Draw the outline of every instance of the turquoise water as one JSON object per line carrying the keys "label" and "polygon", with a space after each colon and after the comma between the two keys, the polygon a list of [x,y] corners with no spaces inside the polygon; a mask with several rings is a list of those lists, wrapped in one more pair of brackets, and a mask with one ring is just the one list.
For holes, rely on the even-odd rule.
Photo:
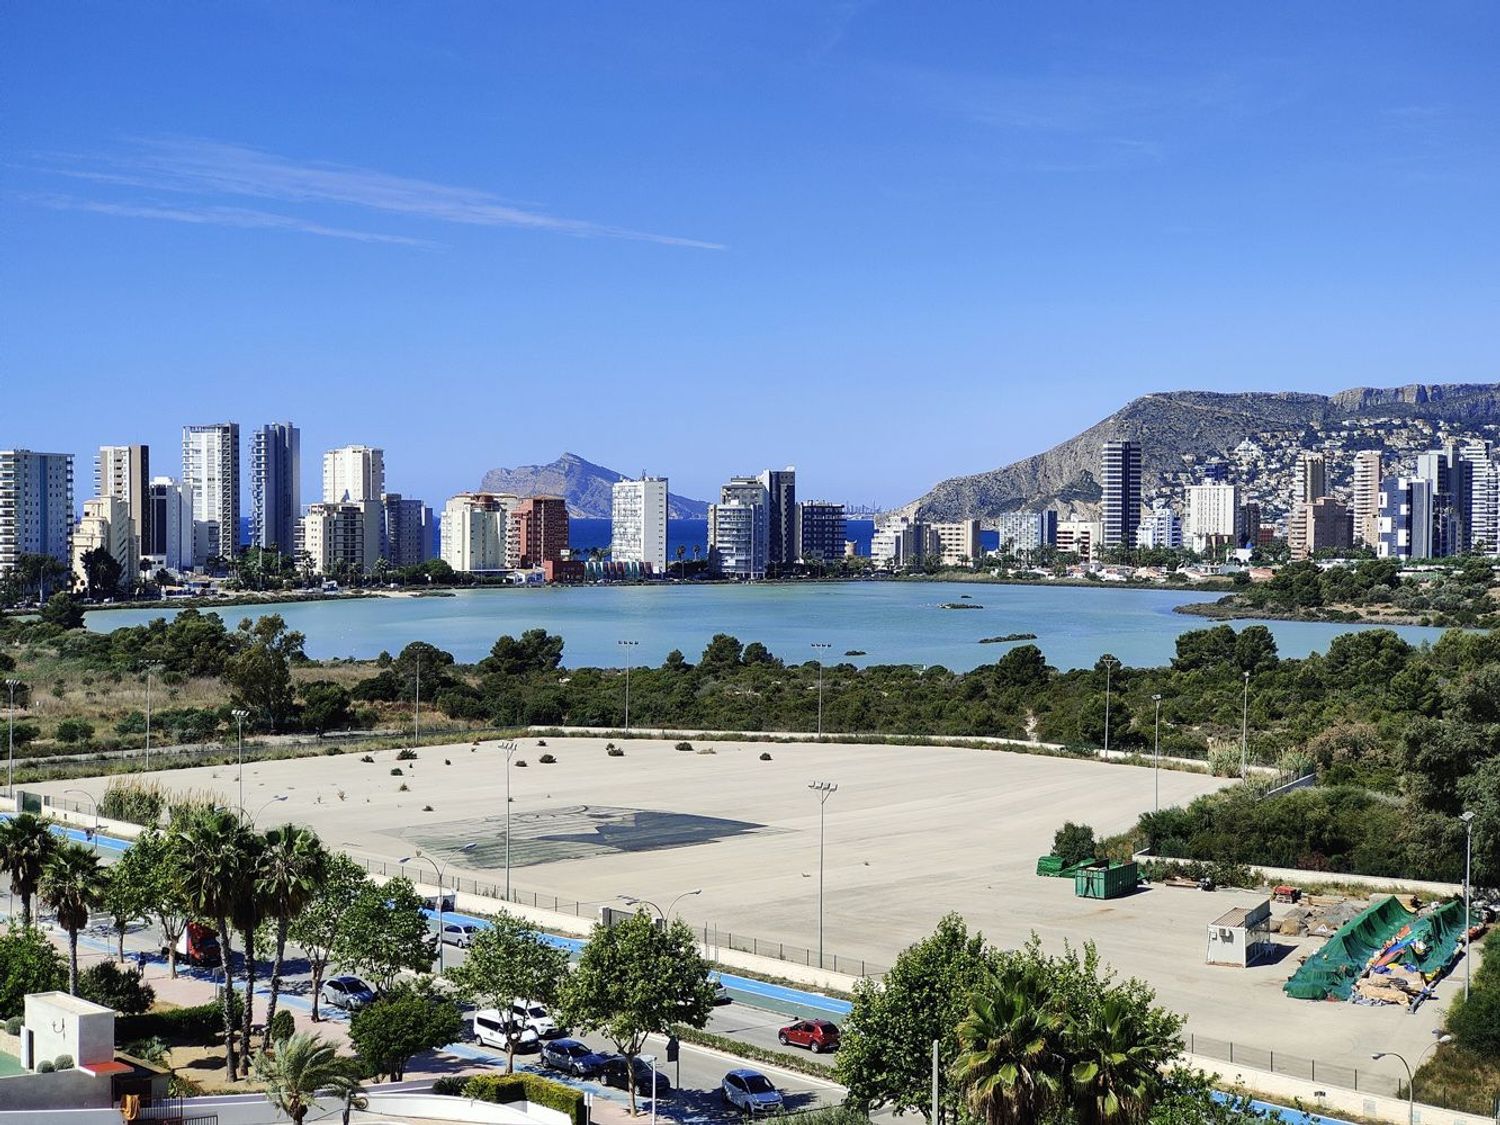
{"label": "turquoise water", "polygon": [[[487,589],[457,592],[453,597],[349,599],[218,610],[231,627],[242,618],[276,611],[306,636],[308,656],[370,658],[420,639],[452,652],[461,663],[483,658],[499,635],[540,627],[565,638],[564,662],[572,667],[623,665],[621,639],[639,642],[630,652],[632,664],[659,664],[674,647],[694,661],[715,632],[729,633],[748,643],[757,640],[791,663],[814,658],[813,641],[831,645],[821,653],[828,662],[940,664],[958,672],[995,661],[1011,644],[978,644],[979,637],[1034,632],[1049,662],[1063,669],[1090,666],[1106,651],[1132,666],[1161,665],[1172,659],[1176,635],[1212,623],[1172,612],[1174,606],[1218,597],[1175,590],[1133,590],[892,581],[740,586],[721,585]],[[1334,636],[1359,627],[1305,622],[1268,622],[1285,657],[1324,650]],[[106,631],[163,616],[163,610],[113,610],[88,613],[87,627]],[[1437,639],[1441,630],[1407,626],[1396,630],[1413,643]],[[939,603],[963,601],[984,606],[980,611],[943,610]],[[843,657],[850,649],[865,650],[866,657]]]}

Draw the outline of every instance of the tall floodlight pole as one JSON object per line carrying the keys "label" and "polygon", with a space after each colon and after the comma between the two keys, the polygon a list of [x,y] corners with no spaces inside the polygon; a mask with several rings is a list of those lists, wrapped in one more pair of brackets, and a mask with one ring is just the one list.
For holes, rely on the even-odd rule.
{"label": "tall floodlight pole", "polygon": [[814,649],[818,667],[818,699],[817,722],[817,736],[821,738],[823,731],[823,651],[831,648],[831,644],[820,642],[812,642],[811,647]]}
{"label": "tall floodlight pole", "polygon": [[633,648],[638,647],[639,642],[632,640],[620,640],[616,642],[621,648],[625,658],[625,678],[624,725],[625,733],[628,737],[630,730],[630,674],[633,657],[632,652]]}
{"label": "tall floodlight pole", "polygon": [[1241,777],[1243,781],[1248,776],[1248,689],[1251,673],[1247,670],[1243,672],[1244,688],[1242,703],[1242,760]]}
{"label": "tall floodlight pole", "polygon": [[819,966],[821,970],[824,963],[824,897],[825,809],[827,801],[838,788],[837,784],[825,781],[818,781],[809,784],[808,788],[817,793],[820,807],[819,820],[820,825],[819,848],[818,917],[818,940]]}
{"label": "tall floodlight pole", "polygon": [[499,745],[506,755],[506,768],[505,772],[506,784],[505,847],[505,869],[506,873],[505,896],[507,903],[511,898],[511,761],[517,749],[517,744],[511,740],[502,740]]}
{"label": "tall floodlight pole", "polygon": [[421,659],[419,651],[416,657],[414,705],[414,727],[413,750],[418,745],[419,739],[420,693],[420,669]]}
{"label": "tall floodlight pole", "polygon": [[235,709],[231,713],[237,724],[238,732],[238,768],[237,772],[238,794],[238,802],[242,810],[244,805],[243,780],[243,753],[244,749],[243,734],[243,723],[250,713],[244,709]]}
{"label": "tall floodlight pole", "polygon": [[23,682],[18,679],[8,679],[4,682],[9,694],[8,715],[8,769],[7,796],[14,800],[14,787],[13,783],[14,767],[14,725],[15,697],[17,690],[21,687]]}
{"label": "tall floodlight pole", "polygon": [[1466,837],[1464,885],[1464,952],[1465,976],[1464,993],[1466,1001],[1469,996],[1471,973],[1471,942],[1472,918],[1470,912],[1470,900],[1471,888],[1470,884],[1472,843],[1472,823],[1475,815],[1473,811],[1465,811],[1460,818],[1465,825]]}
{"label": "tall floodlight pole", "polygon": [[146,719],[145,748],[144,752],[146,768],[150,770],[151,744],[151,721],[152,717],[151,702],[151,689],[153,675],[159,672],[162,666],[160,661],[152,661],[145,664],[147,681],[146,700]]}
{"label": "tall floodlight pole", "polygon": [[1113,668],[1120,662],[1111,656],[1107,655],[1100,659],[1106,669],[1106,709],[1104,733],[1104,744],[1103,749],[1106,757],[1108,753],[1109,745],[1111,711],[1111,681]]}
{"label": "tall floodlight pole", "polygon": [[1155,706],[1155,734],[1154,757],[1155,794],[1155,811],[1159,813],[1160,805],[1160,705],[1163,696],[1159,693],[1152,696]]}

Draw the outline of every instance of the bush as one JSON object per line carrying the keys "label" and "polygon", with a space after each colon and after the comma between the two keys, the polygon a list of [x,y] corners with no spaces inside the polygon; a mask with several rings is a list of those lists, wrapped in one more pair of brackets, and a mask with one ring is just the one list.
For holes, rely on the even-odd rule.
{"label": "bush", "polygon": [[1088,859],[1095,858],[1097,848],[1094,831],[1090,826],[1077,824],[1068,821],[1055,833],[1052,848],[1052,854],[1062,859],[1066,866]]}
{"label": "bush", "polygon": [[475,1100],[501,1104],[518,1101],[524,1101],[568,1114],[576,1125],[588,1125],[588,1113],[585,1096],[581,1091],[540,1076],[522,1073],[509,1075],[483,1075],[471,1077],[462,1085],[462,1095]]}
{"label": "bush", "polygon": [[399,751],[396,755],[396,761],[409,761],[417,759],[417,753],[415,749],[407,748]]}
{"label": "bush", "polygon": [[623,749],[620,748],[611,743],[607,746],[606,750],[607,756],[618,757],[625,757]]}
{"label": "bush", "polygon": [[542,764],[555,764],[557,760],[555,756],[550,753],[545,753],[540,756],[539,761]]}
{"label": "bush", "polygon": [[400,766],[391,768],[390,772],[390,776],[404,776],[404,771]]}
{"label": "bush", "polygon": [[93,725],[84,720],[69,718],[58,723],[55,733],[57,740],[70,745],[91,741],[95,732]]}
{"label": "bush", "polygon": [[539,748],[548,746],[545,739],[538,739],[536,744]]}
{"label": "bush", "polygon": [[[141,1014],[116,1018],[116,1042],[128,1042],[158,1038],[169,1044],[192,1045],[212,1040],[223,1031],[224,1019],[221,1001],[217,997],[212,1001],[198,1006],[154,1011]],[[240,994],[236,991],[232,1005],[233,1019],[237,1026],[241,1019],[242,1001]]]}
{"label": "bush", "polygon": [[270,1030],[272,1042],[278,1042],[289,1038],[295,1033],[295,1020],[291,1011],[281,1007],[271,1021]]}
{"label": "bush", "polygon": [[687,741],[678,741],[675,746],[675,750],[682,752],[692,752],[694,749],[693,745]]}
{"label": "bush", "polygon": [[42,1060],[36,1064],[35,1069],[36,1073],[45,1074],[53,1073],[55,1069],[54,1063],[50,1060]]}
{"label": "bush", "polygon": [[157,824],[165,807],[165,798],[159,786],[138,781],[110,782],[98,803],[98,812],[101,817],[125,821],[145,826]]}
{"label": "bush", "polygon": [[144,984],[139,972],[121,967],[113,961],[103,961],[95,964],[79,975],[78,992],[83,998],[112,1009],[126,1016],[141,1014],[149,1010],[155,1002],[155,991],[150,985]]}
{"label": "bush", "polygon": [[465,1085],[469,1079],[465,1076],[458,1076],[446,1075],[436,1079],[432,1086],[432,1094],[440,1096],[461,1096]]}
{"label": "bush", "polygon": [[372,755],[367,753],[361,756],[359,760],[363,763],[373,764],[375,760]]}
{"label": "bush", "polygon": [[74,1065],[74,1061],[71,1055],[65,1054],[60,1054],[54,1061],[54,1067],[56,1071],[63,1071],[72,1069]]}
{"label": "bush", "polygon": [[5,1021],[5,1029],[8,1035],[18,1036],[24,1024],[24,1020],[22,1016],[13,1016]]}
{"label": "bush", "polygon": [[421,811],[426,812],[434,812],[434,807],[429,804],[423,806]]}
{"label": "bush", "polygon": [[122,1049],[123,1053],[132,1057],[154,1065],[160,1066],[165,1065],[170,1047],[159,1036],[127,1043]]}
{"label": "bush", "polygon": [[514,763],[515,766],[519,768],[524,768],[528,767],[528,762],[524,759],[517,759]]}
{"label": "bush", "polygon": [[772,755],[767,751],[762,751],[759,756],[759,760],[764,761],[772,761]]}
{"label": "bush", "polygon": [[398,792],[409,792],[409,786],[404,782],[398,787]]}

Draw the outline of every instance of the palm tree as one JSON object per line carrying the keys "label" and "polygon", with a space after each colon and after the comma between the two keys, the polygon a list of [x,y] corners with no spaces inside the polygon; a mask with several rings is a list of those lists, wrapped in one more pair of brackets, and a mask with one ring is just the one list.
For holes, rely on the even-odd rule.
{"label": "palm tree", "polygon": [[0,824],[0,870],[10,874],[11,890],[21,898],[21,925],[27,928],[33,923],[32,901],[48,861],[58,847],[58,838],[51,832],[47,822],[34,813],[24,812]]}
{"label": "palm tree", "polygon": [[97,857],[91,850],[76,843],[65,843],[51,855],[43,872],[39,886],[40,897],[55,911],[58,923],[69,935],[69,992],[76,995],[78,976],[78,933],[87,923],[92,909],[102,903],[106,890],[106,881]]}
{"label": "palm tree", "polygon": [[953,1066],[953,1077],[976,1118],[988,1125],[1022,1125],[1039,1120],[1063,1101],[1062,1059],[1057,1041],[1066,1021],[1050,1006],[1047,986],[1040,974],[1024,965],[1014,964],[991,973],[972,998],[970,1012],[958,1027],[960,1054]]}
{"label": "palm tree", "polygon": [[254,993],[257,976],[256,935],[267,916],[267,903],[259,880],[260,868],[266,839],[255,832],[246,821],[245,826],[245,849],[242,859],[245,869],[244,881],[231,920],[242,936],[245,981],[240,1061],[242,1073],[248,1075],[251,1063]]}
{"label": "palm tree", "polygon": [[312,900],[321,888],[327,868],[327,854],[316,834],[307,829],[289,824],[267,830],[258,875],[258,881],[268,916],[275,920],[275,949],[262,1050],[269,1050],[271,1045],[271,1025],[277,1009],[285,947],[290,923]]}
{"label": "palm tree", "polygon": [[[278,1042],[274,1054],[263,1050],[254,1056],[253,1071],[256,1079],[264,1084],[267,1100],[296,1125],[301,1125],[318,1096],[335,1095],[344,1098],[346,1122],[350,1103],[364,1096],[350,1073],[349,1060],[339,1058],[335,1045],[325,1042],[315,1033],[303,1031]],[[352,1085],[356,1092],[349,1092]]]}
{"label": "palm tree", "polygon": [[253,835],[235,812],[217,807],[200,811],[177,830],[175,843],[181,856],[180,889],[194,916],[213,920],[218,931],[225,983],[222,998],[225,1026],[226,1075],[229,1081],[236,1081],[238,1074],[233,1016],[234,986],[231,965],[232,943],[231,921],[240,916],[251,882],[249,860],[254,853]]}
{"label": "palm tree", "polygon": [[1133,1002],[1118,989],[1107,995],[1090,1018],[1068,1028],[1069,1056],[1075,1060],[1070,1075],[1074,1111],[1080,1125],[1106,1125],[1147,1120],[1152,1102],[1161,1088],[1161,1067],[1179,1054],[1182,1040],[1148,1006]]}

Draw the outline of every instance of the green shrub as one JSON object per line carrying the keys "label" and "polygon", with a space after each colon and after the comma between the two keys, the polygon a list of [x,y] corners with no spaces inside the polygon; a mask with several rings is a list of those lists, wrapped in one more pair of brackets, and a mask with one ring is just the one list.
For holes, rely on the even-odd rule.
{"label": "green shrub", "polygon": [[127,1043],[122,1049],[123,1053],[144,1062],[159,1066],[164,1065],[167,1059],[169,1048],[168,1044],[158,1036]]}
{"label": "green shrub", "polygon": [[5,1021],[5,1029],[8,1035],[18,1036],[24,1024],[24,1020],[22,1016],[12,1016]]}
{"label": "green shrub", "polygon": [[[222,1002],[217,998],[211,1002],[192,1007],[162,1010],[116,1018],[116,1042],[128,1042],[158,1038],[170,1044],[193,1044],[211,1040],[223,1031],[224,1021]],[[231,1008],[233,1021],[238,1024],[241,1018],[242,998],[236,991]]]}
{"label": "green shrub", "polygon": [[281,1041],[289,1038],[295,1033],[295,1021],[292,1012],[284,1008],[280,1008],[271,1021],[270,1030],[272,1042]]}
{"label": "green shrub", "polygon": [[528,766],[528,762],[524,759],[515,759],[514,765],[519,768],[525,768]]}
{"label": "green shrub", "polygon": [[55,1059],[53,1064],[56,1071],[63,1071],[72,1069],[74,1065],[74,1061],[72,1056],[67,1054],[61,1054]]}
{"label": "green shrub", "polygon": [[373,764],[375,760],[368,752],[360,757],[360,762],[369,764]]}
{"label": "green shrub", "polygon": [[679,741],[675,746],[675,750],[682,752],[692,752],[694,749],[693,745],[687,741]]}
{"label": "green shrub", "polygon": [[112,1009],[125,1016],[136,1015],[149,1011],[155,1001],[154,989],[143,982],[139,972],[123,968],[113,961],[101,961],[92,966],[79,975],[78,994],[83,998]]}
{"label": "green shrub", "polygon": [[539,761],[542,764],[555,764],[557,760],[553,754],[549,753],[545,753],[540,756]]}
{"label": "green shrub", "polygon": [[569,1086],[535,1075],[525,1073],[509,1075],[482,1075],[469,1078],[462,1087],[462,1095],[476,1100],[500,1104],[523,1100],[527,1102],[569,1114],[575,1125],[588,1125],[588,1113],[584,1093]]}
{"label": "green shrub", "polygon": [[35,1069],[36,1073],[45,1074],[53,1073],[55,1069],[54,1063],[50,1060],[42,1060],[36,1064]]}
{"label": "green shrub", "polygon": [[445,1075],[435,1080],[432,1086],[432,1093],[439,1096],[461,1096],[465,1085],[469,1079],[464,1076]]}
{"label": "green shrub", "polygon": [[624,757],[624,750],[611,743],[607,746],[606,750],[607,756],[618,757]]}
{"label": "green shrub", "polygon": [[399,750],[396,756],[396,761],[411,761],[417,759],[417,753],[415,749],[409,748]]}
{"label": "green shrub", "polygon": [[772,761],[772,755],[767,751],[762,751],[759,756],[759,760],[764,761]]}
{"label": "green shrub", "polygon": [[80,719],[71,718],[60,721],[55,729],[55,736],[58,741],[71,745],[89,742],[94,736],[94,726],[87,721]]}
{"label": "green shrub", "polygon": [[404,771],[400,766],[391,768],[390,772],[390,776],[404,776]]}
{"label": "green shrub", "polygon": [[1052,854],[1062,859],[1066,866],[1085,860],[1095,858],[1097,850],[1094,830],[1089,825],[1077,824],[1069,821],[1056,831],[1052,847]]}

